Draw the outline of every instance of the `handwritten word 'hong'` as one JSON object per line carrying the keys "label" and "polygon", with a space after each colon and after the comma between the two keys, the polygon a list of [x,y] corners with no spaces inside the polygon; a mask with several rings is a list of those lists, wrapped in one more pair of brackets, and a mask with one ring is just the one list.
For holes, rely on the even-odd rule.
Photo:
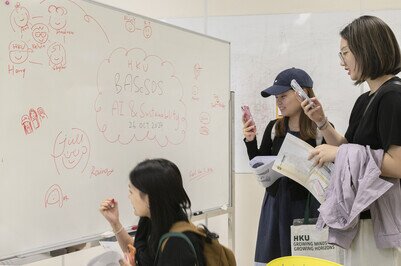
{"label": "handwritten word 'hong'", "polygon": [[8,65],[8,72],[9,74],[14,76],[15,75],[21,75],[23,79],[24,77],[25,79],[26,69],[27,68],[18,68],[13,65]]}

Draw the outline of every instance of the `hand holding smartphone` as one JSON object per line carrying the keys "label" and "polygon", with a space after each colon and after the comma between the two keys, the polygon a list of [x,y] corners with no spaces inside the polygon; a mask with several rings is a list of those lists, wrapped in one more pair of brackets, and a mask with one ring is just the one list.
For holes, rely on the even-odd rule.
{"label": "hand holding smartphone", "polygon": [[313,103],[306,93],[302,88],[297,82],[295,79],[293,79],[290,84],[292,88],[297,94],[302,101],[306,100],[309,102],[307,103],[312,103],[312,107],[313,109],[314,105]]}
{"label": "hand holding smartphone", "polygon": [[[245,105],[243,105],[242,107],[241,105],[242,112],[243,110],[243,114],[242,119],[244,124],[246,122],[250,119],[252,119],[251,124],[249,126],[255,125],[255,124],[250,111],[249,106]],[[251,130],[254,131],[254,130],[255,129]]]}

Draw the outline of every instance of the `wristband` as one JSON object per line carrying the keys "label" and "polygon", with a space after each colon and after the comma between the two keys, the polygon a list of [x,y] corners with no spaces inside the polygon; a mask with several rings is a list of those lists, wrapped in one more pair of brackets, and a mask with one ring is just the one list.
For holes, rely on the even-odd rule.
{"label": "wristband", "polygon": [[327,126],[328,122],[328,120],[326,116],[325,119],[323,123],[321,125],[317,124],[316,124],[318,129],[320,130],[324,130]]}
{"label": "wristband", "polygon": [[121,228],[116,231],[113,230],[114,234],[116,235],[120,233],[123,229],[123,226],[121,226]]}

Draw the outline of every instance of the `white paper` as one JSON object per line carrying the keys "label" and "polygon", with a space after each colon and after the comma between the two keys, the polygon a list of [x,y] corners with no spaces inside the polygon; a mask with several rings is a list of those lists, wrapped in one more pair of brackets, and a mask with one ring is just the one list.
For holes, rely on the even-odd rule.
{"label": "white paper", "polygon": [[122,251],[117,241],[99,241],[99,244],[104,248],[107,250],[110,250],[118,253],[122,256],[124,256]]}
{"label": "white paper", "polygon": [[262,186],[264,187],[268,187],[272,185],[277,179],[283,176],[283,175],[273,170],[272,167],[276,158],[276,156],[255,156],[249,163],[251,167],[256,175],[257,179]]}
{"label": "white paper", "polygon": [[308,157],[313,147],[300,139],[290,134],[286,134],[286,137],[282,145],[276,160],[274,163],[272,169],[288,177],[297,182],[309,190],[316,199],[321,203],[323,203],[325,199],[325,192],[329,184],[330,175],[333,168],[333,163],[326,163],[321,167],[313,166],[313,161],[308,160]]}
{"label": "white paper", "polygon": [[124,258],[118,253],[114,251],[109,250],[93,258],[88,262],[87,266],[106,266],[104,265],[111,266],[120,266],[120,262],[119,261]]}

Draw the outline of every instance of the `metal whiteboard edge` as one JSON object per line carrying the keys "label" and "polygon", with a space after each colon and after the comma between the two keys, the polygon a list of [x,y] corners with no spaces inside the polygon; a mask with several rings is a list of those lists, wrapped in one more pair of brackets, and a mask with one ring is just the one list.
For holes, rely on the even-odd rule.
{"label": "metal whiteboard edge", "polygon": [[225,214],[230,214],[232,211],[232,207],[227,207],[227,209],[220,208],[207,210],[208,211],[202,211],[202,213],[195,216],[195,215],[192,216],[190,220],[192,221],[196,221],[200,220],[207,219]]}
{"label": "metal whiteboard edge", "polygon": [[[2,261],[4,261],[19,258],[23,258],[39,254],[48,252],[66,247],[99,240],[113,235],[112,231],[107,231],[103,233],[93,236],[89,236],[76,239],[72,241],[64,242],[53,244],[48,245],[39,249],[35,249],[22,253],[17,253],[9,255],[5,257],[0,258],[0,266]],[[201,211],[202,213],[198,215],[191,217],[191,221],[196,221],[201,220],[206,218],[210,218],[218,216],[225,214],[230,214],[234,209],[230,206],[220,206],[222,207],[209,209]]]}
{"label": "metal whiteboard edge", "polygon": [[[230,191],[229,195],[230,203],[230,210],[228,214],[227,227],[228,225],[228,243],[232,250],[235,251],[235,243],[236,239],[235,234],[235,227],[236,223],[235,214],[236,214],[235,210],[236,206],[235,201],[235,193],[236,189],[235,182],[235,110],[235,91],[230,91],[230,106],[231,110],[229,115],[231,116],[230,131],[230,173],[230,180],[229,178],[230,186]],[[231,67],[229,68],[230,74],[230,85],[231,83]],[[230,57],[230,67],[231,65],[231,55]],[[231,53],[231,44],[229,48]]]}
{"label": "metal whiteboard edge", "polygon": [[1,262],[15,258],[23,258],[51,251],[63,248],[70,246],[86,243],[104,238],[106,238],[105,237],[104,233],[101,234],[92,236],[88,236],[72,240],[72,241],[65,242],[61,242],[54,244],[50,244],[45,246],[38,249],[32,249],[23,253],[17,253],[6,255],[6,257],[1,257],[0,260],[0,264],[1,266]]}

